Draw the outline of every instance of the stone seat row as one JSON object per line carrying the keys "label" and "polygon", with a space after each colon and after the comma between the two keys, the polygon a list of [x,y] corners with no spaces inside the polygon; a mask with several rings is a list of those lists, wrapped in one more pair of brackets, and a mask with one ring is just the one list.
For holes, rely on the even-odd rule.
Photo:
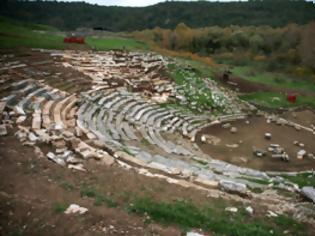
{"label": "stone seat row", "polygon": [[189,120],[196,121],[193,117],[186,117],[186,120],[177,115],[177,113],[161,107],[155,104],[151,104],[136,96],[125,91],[109,91],[106,93],[97,93],[88,97],[89,101],[84,103],[80,108],[78,114],[78,119],[79,125],[84,127],[87,131],[89,129],[98,137],[106,142],[118,141],[123,141],[138,140],[137,132],[150,143],[159,147],[168,153],[172,153],[180,155],[190,155],[189,151],[182,147],[164,139],[160,132],[164,132],[166,130],[164,125],[170,120],[173,123],[177,122],[176,127],[180,127],[180,125],[185,124],[189,125]]}

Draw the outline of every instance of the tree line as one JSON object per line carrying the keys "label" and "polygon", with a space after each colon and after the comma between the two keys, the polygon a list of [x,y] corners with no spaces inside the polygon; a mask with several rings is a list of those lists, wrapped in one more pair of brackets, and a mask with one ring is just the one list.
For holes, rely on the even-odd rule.
{"label": "tree line", "polygon": [[269,61],[270,68],[277,66],[301,65],[315,71],[315,21],[302,26],[295,24],[290,24],[284,27],[279,27],[275,28],[268,26],[240,26],[220,27],[216,26],[212,27],[196,28],[191,28],[183,23],[178,24],[173,30],[157,27],[151,30],[136,31],[132,34],[137,38],[147,42],[154,46],[170,50],[188,52],[202,56],[212,56],[225,55],[225,58],[229,58],[240,61],[249,58],[264,61]]}
{"label": "tree line", "polygon": [[101,6],[89,4],[82,2],[35,1],[17,0],[2,0],[0,3],[0,14],[5,16],[32,23],[46,24],[51,25],[64,30],[72,30],[78,27],[99,28],[111,31],[129,31],[151,29],[158,27],[169,29],[173,29],[181,22],[192,28],[214,26],[226,27],[231,25],[248,26],[268,25],[274,27],[282,27],[290,23],[305,24],[315,19],[315,4],[301,0],[252,0],[245,2],[215,2],[201,1],[187,2],[169,1],[146,7],[127,7]]}

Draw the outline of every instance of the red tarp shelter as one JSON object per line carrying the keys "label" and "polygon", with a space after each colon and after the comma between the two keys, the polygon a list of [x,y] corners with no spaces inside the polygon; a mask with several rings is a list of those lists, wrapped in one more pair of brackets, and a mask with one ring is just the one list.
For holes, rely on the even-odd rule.
{"label": "red tarp shelter", "polygon": [[72,43],[85,44],[85,40],[84,37],[78,37],[70,36],[72,37],[68,37],[64,38],[64,43]]}

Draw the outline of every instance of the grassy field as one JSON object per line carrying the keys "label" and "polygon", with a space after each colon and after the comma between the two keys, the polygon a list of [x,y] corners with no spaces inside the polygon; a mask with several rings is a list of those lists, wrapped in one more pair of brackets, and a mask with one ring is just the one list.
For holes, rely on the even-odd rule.
{"label": "grassy field", "polygon": [[53,34],[54,28],[48,26],[38,25],[26,24],[12,20],[8,20],[7,18],[0,17],[0,48],[12,48],[21,47],[36,48],[59,49],[63,49],[65,45],[64,45],[62,36],[55,35]]}
{"label": "grassy field", "polygon": [[257,105],[273,109],[283,107],[281,108],[300,107],[308,107],[315,108],[315,98],[311,96],[298,96],[297,99],[296,103],[291,103],[287,101],[287,99],[286,95],[280,93],[272,92],[255,92],[253,93],[246,94],[239,97],[242,99],[248,101]]}
{"label": "grassy field", "polygon": [[315,81],[311,81],[310,79],[302,78],[296,78],[283,74],[279,73],[263,72],[256,69],[258,68],[251,66],[237,66],[232,68],[232,73],[235,75],[244,79],[255,82],[270,85],[276,87],[290,89],[295,89],[313,92],[315,92]]}
{"label": "grassy field", "polygon": [[86,40],[87,45],[88,45],[92,48],[98,50],[105,50],[118,49],[123,50],[121,49],[130,50],[144,50],[148,49],[148,46],[144,43],[133,39],[125,38],[103,38],[87,37]]}
{"label": "grassy field", "polygon": [[[271,218],[257,213],[249,214],[245,209],[246,205],[239,203],[227,201],[223,199],[212,199],[207,203],[194,203],[189,200],[183,200],[161,201],[153,198],[146,194],[143,197],[133,193],[114,194],[111,196],[105,194],[98,188],[92,185],[82,184],[79,188],[81,198],[87,198],[93,201],[95,207],[104,207],[122,209],[130,214],[135,214],[144,217],[145,224],[151,224],[152,222],[159,223],[166,226],[171,225],[178,225],[183,233],[195,228],[201,229],[205,232],[211,232],[211,235],[256,236],[263,236],[272,235],[277,236],[292,235],[296,236],[309,235],[306,231],[310,228],[294,220],[290,216],[281,215]],[[65,202],[56,202],[53,206],[53,211],[58,214],[63,213],[69,204]],[[68,184],[63,186],[66,191],[74,192],[77,191],[77,187],[71,187],[69,190]],[[232,206],[238,208],[237,212],[233,213],[226,211],[226,208]]]}
{"label": "grassy field", "polygon": [[154,221],[164,224],[177,224],[185,231],[191,228],[198,228],[215,233],[215,235],[251,236],[254,235],[258,236],[277,235],[286,235],[285,231],[290,232],[289,235],[305,235],[303,231],[303,225],[286,216],[282,215],[272,219],[266,217],[262,218],[253,217],[245,211],[244,207],[238,205],[239,211],[235,213],[231,213],[224,210],[227,206],[225,202],[216,201],[215,207],[211,206],[207,206],[199,207],[191,202],[184,201],[164,202],[157,202],[149,198],[137,198],[128,208],[129,211],[140,215],[147,215]]}
{"label": "grassy field", "polygon": [[[0,48],[15,48],[20,47],[33,48],[56,49],[64,49],[69,47],[70,45],[63,42],[64,37],[61,33],[57,34],[58,30],[52,27],[43,25],[29,24],[24,23],[6,18],[0,16]],[[145,50],[149,47],[144,43],[130,38],[112,37],[101,38],[87,37],[86,40],[86,44],[89,48],[97,50],[126,49],[124,50]]]}

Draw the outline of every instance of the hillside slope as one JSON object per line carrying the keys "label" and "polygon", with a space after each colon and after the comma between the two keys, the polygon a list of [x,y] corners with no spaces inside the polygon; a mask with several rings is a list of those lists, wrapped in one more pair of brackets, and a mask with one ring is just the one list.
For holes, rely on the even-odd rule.
{"label": "hillside slope", "polygon": [[25,1],[7,0],[0,3],[0,14],[29,22],[52,25],[62,29],[73,29],[79,27],[101,27],[108,30],[115,31],[126,31],[141,30],[158,26],[164,28],[174,28],[178,23],[182,22],[191,27],[199,27],[215,25],[221,26],[238,25],[268,25],[276,27],[285,25],[289,23],[305,24],[312,20],[315,20],[315,4],[303,1],[271,0],[240,2],[229,2],[231,3],[201,1],[195,2],[168,2],[146,7],[110,7],[94,5],[78,2],[71,3],[47,1]]}

